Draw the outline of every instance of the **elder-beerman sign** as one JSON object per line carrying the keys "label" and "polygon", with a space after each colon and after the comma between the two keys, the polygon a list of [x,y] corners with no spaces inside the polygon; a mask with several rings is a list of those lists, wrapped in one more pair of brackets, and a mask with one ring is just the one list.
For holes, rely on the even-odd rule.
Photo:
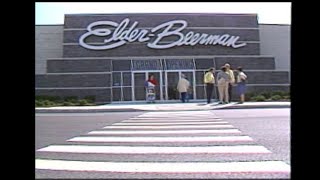
{"label": "elder-beerman sign", "polygon": [[[185,45],[188,46],[193,46],[197,44],[204,45],[217,45],[235,48],[239,48],[244,46],[247,44],[243,42],[241,43],[237,42],[240,37],[227,34],[215,35],[211,35],[204,33],[197,33],[190,31],[184,34],[180,31],[184,30],[187,26],[187,22],[183,20],[175,20],[164,23],[159,25],[155,27],[150,30],[146,29],[137,28],[138,22],[136,21],[126,30],[125,30],[129,25],[130,20],[126,18],[119,24],[115,22],[111,21],[97,21],[92,23],[87,26],[87,32],[82,35],[79,39],[79,43],[82,47],[93,50],[106,50],[111,49],[125,45],[128,42],[148,42],[147,45],[149,48],[156,49],[167,49],[172,47]],[[90,44],[85,41],[89,36],[105,37],[104,42],[97,44]],[[162,41],[164,38],[174,36],[178,39],[172,42],[168,42]],[[107,28],[99,28],[99,26],[109,26],[115,28],[113,32]],[[150,42],[150,37],[156,37],[154,41]],[[164,29],[156,34],[154,33],[162,29]],[[180,26],[177,28],[175,27]]]}

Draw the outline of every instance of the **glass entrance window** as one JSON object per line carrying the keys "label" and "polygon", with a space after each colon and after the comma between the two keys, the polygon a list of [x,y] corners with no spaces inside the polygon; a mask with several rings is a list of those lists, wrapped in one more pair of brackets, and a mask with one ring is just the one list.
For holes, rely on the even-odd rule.
{"label": "glass entrance window", "polygon": [[135,100],[145,100],[146,98],[145,93],[145,89],[144,85],[146,78],[146,77],[145,73],[134,73],[134,94]]}
{"label": "glass entrance window", "polygon": [[131,72],[113,72],[112,75],[112,101],[131,101],[132,99],[132,87],[131,83],[132,79],[131,76]]}
{"label": "glass entrance window", "polygon": [[134,84],[133,89],[134,93],[134,100],[140,101],[145,100],[146,100],[146,95],[145,82],[151,74],[155,76],[154,77],[158,84],[157,84],[155,88],[156,96],[156,100],[160,100],[163,98],[160,98],[162,94],[163,94],[161,90],[162,84],[162,77],[160,72],[133,72],[133,78]]}
{"label": "glass entrance window", "polygon": [[180,97],[179,93],[177,89],[177,84],[179,80],[179,72],[167,72],[167,92],[168,100],[176,100],[180,99]]}
{"label": "glass entrance window", "polygon": [[188,93],[188,99],[194,99],[194,72],[183,72],[182,70],[181,74],[184,74],[186,79],[190,82],[190,85]]}
{"label": "glass entrance window", "polygon": [[166,99],[169,100],[177,100],[181,99],[181,96],[178,90],[177,89],[177,85],[179,80],[181,76],[181,74],[184,74],[186,79],[190,82],[190,85],[188,93],[189,99],[195,99],[195,84],[194,71],[171,71],[173,72],[168,71],[170,72],[166,72],[166,92],[167,94]]}

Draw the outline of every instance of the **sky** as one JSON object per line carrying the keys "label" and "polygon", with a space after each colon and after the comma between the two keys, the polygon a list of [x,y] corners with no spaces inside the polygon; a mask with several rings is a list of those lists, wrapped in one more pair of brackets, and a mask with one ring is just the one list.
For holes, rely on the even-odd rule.
{"label": "sky", "polygon": [[83,13],[86,14],[91,13],[98,14],[102,13],[106,14],[121,13],[258,13],[258,20],[259,24],[291,24],[291,3],[289,2],[264,3],[260,2],[256,3],[250,3],[246,2],[242,3],[212,3],[208,2],[196,3],[158,3],[160,2],[154,3],[137,2],[131,3],[132,2],[112,3],[108,2],[104,3],[73,3],[35,2],[35,25],[64,24],[64,14],[79,14]]}

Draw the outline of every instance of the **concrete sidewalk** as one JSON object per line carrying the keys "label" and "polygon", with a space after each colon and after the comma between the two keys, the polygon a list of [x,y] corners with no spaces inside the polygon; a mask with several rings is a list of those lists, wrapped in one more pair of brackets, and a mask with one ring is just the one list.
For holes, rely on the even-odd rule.
{"label": "concrete sidewalk", "polygon": [[36,113],[77,113],[81,112],[85,113],[92,112],[124,112],[147,111],[184,111],[186,110],[191,111],[208,110],[231,109],[239,109],[262,108],[290,108],[292,102],[246,102],[242,104],[232,103],[219,105],[217,101],[211,104],[207,104],[203,102],[191,103],[161,103],[149,104],[145,103],[143,104],[112,104],[96,106],[67,106],[59,107],[37,108],[35,110]]}

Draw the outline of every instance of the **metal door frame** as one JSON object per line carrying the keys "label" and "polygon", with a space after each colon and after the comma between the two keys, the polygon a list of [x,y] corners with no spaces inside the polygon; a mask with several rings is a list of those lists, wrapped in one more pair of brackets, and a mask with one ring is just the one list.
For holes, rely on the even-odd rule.
{"label": "metal door frame", "polygon": [[131,76],[132,80],[131,78],[132,90],[132,101],[142,101],[140,100],[136,100],[135,97],[135,89],[134,91],[135,86],[134,75],[136,73],[145,73],[145,80],[149,79],[148,78],[149,73],[160,73],[158,83],[159,81],[160,91],[160,101],[164,100],[163,99],[163,90],[162,85],[163,87],[162,71],[160,70],[139,70],[141,71],[137,70],[139,71],[132,71],[131,74],[132,74]]}
{"label": "metal door frame", "polygon": [[193,74],[193,80],[192,84],[193,88],[193,100],[196,100],[196,83],[195,85],[196,81],[195,70],[191,69],[187,69],[185,70],[165,70],[165,100],[169,100],[168,97],[168,80],[167,73],[170,72],[178,72],[179,78],[180,79],[182,71],[183,72],[192,72]]}

